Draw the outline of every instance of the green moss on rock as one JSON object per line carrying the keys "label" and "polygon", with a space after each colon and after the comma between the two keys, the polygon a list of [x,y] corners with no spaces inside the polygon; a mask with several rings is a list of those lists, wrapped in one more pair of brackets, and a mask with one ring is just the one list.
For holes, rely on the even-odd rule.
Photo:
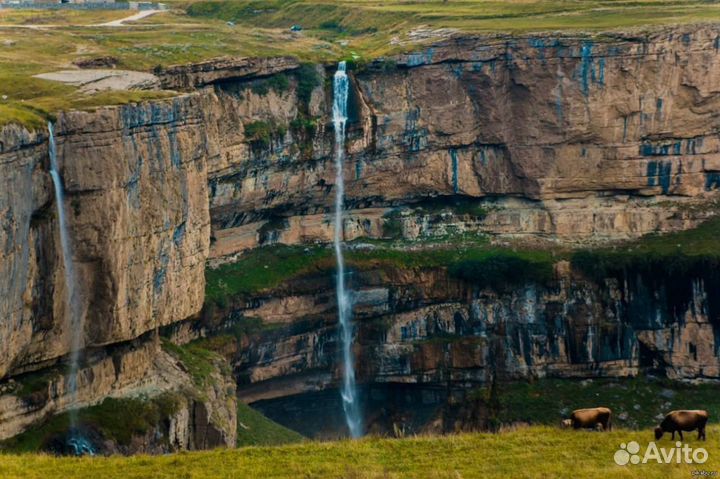
{"label": "green moss on rock", "polygon": [[218,370],[217,363],[221,358],[214,352],[204,348],[200,345],[195,343],[191,343],[183,345],[178,345],[173,343],[168,340],[163,340],[163,349],[179,360],[185,366],[192,378],[194,383],[201,389],[211,384],[213,374]]}
{"label": "green moss on rock", "polygon": [[48,398],[48,389],[51,382],[61,377],[61,372],[57,369],[53,368],[51,369],[28,373],[21,376],[16,379],[18,387],[13,393],[29,406],[41,406],[47,402]]}
{"label": "green moss on rock", "polygon": [[490,288],[501,290],[531,282],[543,283],[553,278],[553,263],[547,258],[538,259],[508,252],[501,252],[495,255],[480,258],[457,261],[448,268],[451,276],[470,282],[480,287]]}
{"label": "green moss on rock", "polygon": [[251,144],[253,148],[262,149],[269,147],[272,141],[278,138],[282,138],[285,134],[287,130],[286,127],[277,124],[273,122],[261,121],[255,121],[244,124],[244,128],[246,141]]}

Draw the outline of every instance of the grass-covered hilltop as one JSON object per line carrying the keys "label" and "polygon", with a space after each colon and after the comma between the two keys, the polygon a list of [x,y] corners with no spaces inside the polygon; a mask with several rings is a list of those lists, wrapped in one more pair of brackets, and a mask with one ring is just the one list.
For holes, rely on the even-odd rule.
{"label": "grass-covered hilltop", "polygon": [[[716,3],[698,0],[680,1],[578,1],[517,0],[497,1],[464,0],[390,1],[323,1],[301,0],[237,1],[168,1],[169,10],[120,26],[108,27],[101,24],[129,16],[128,11],[0,10],[0,126],[14,121],[37,128],[58,110],[124,103],[167,95],[162,92],[121,91],[83,94],[75,86],[34,78],[37,74],[72,68],[74,63],[107,56],[116,68],[151,72],[155,67],[195,62],[221,56],[241,56],[264,57],[292,55],[306,61],[321,62],[344,58],[371,59],[394,52],[413,50],[420,44],[435,41],[453,32],[485,33],[521,33],[545,31],[595,31],[680,23],[709,22],[720,17],[720,7]],[[301,26],[302,32],[290,32],[293,25]]]}

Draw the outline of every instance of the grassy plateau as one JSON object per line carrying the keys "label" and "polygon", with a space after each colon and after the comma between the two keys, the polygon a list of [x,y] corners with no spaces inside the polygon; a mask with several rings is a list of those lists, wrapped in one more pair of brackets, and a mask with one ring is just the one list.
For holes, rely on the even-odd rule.
{"label": "grassy plateau", "polygon": [[[62,458],[44,455],[0,455],[0,477],[9,479],[30,478],[148,478],[306,478],[313,477],[336,478],[573,478],[690,478],[695,470],[716,471],[720,469],[719,427],[714,425],[707,430],[708,442],[698,442],[693,434],[686,435],[686,442],[693,448],[702,447],[707,450],[709,458],[704,464],[663,464],[653,463],[623,466],[616,465],[612,457],[622,444],[635,440],[641,445],[641,455],[652,438],[652,430],[633,431],[617,429],[609,433],[563,430],[547,426],[535,426],[498,434],[478,433],[437,437],[417,437],[402,439],[368,438],[356,441],[314,442],[272,447],[248,447],[235,450],[219,450],[158,457]],[[675,444],[665,436],[657,445],[670,450]]]}
{"label": "grassy plateau", "polygon": [[[170,0],[168,10],[119,27],[101,26],[106,22],[129,16],[129,11],[0,10],[0,127],[13,121],[34,128],[42,128],[47,119],[62,110],[141,101],[164,95],[160,92],[122,92],[86,94],[76,87],[33,78],[37,74],[72,68],[75,62],[101,57],[114,57],[118,68],[149,71],[156,67],[195,62],[221,56],[263,56],[294,55],[305,61],[322,62],[346,58],[366,60],[396,52],[414,50],[451,32],[488,33],[523,33],[547,31],[586,32],[686,23],[711,22],[720,19],[720,3],[703,0],[450,0],[388,1],[366,0],[260,0],[184,1]],[[301,32],[290,32],[291,25],[302,26]]]}

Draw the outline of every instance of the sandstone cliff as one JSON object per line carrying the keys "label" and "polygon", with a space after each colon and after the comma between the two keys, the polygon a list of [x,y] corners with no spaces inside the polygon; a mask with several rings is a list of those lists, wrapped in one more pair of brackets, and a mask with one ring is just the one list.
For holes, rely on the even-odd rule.
{"label": "sandstone cliff", "polygon": [[[204,271],[209,242],[206,164],[207,154],[200,97],[187,97],[160,104],[147,104],[88,113],[72,112],[60,116],[56,129],[59,161],[67,195],[67,208],[83,311],[86,316],[85,345],[96,346],[130,340],[160,326],[191,316],[202,308],[204,289]],[[19,371],[65,355],[70,343],[65,314],[65,293],[52,188],[47,171],[47,137],[22,133],[9,126],[4,133],[3,167],[4,223],[2,268],[4,273],[2,308],[3,341],[0,345],[0,373]]]}
{"label": "sandstone cliff", "polygon": [[[492,210],[481,223],[469,227],[489,233],[546,235],[564,241],[616,239],[692,226],[693,217],[678,212],[672,202],[702,196],[717,186],[718,157],[716,104],[719,85],[713,71],[718,68],[717,31],[706,29],[664,31],[645,36],[492,38],[458,38],[421,52],[376,62],[354,73],[349,155],[346,165],[348,217],[344,226],[346,238],[381,235],[386,209],[417,204],[428,198],[455,196],[475,199]],[[332,199],[333,169],[328,135],[322,133],[328,117],[326,98],[310,116],[324,113],[312,142],[305,140],[306,148],[298,148],[299,138],[290,130],[274,137],[265,148],[239,148],[230,135],[223,135],[222,161],[209,166],[214,244],[210,255],[223,256],[260,243],[326,240],[332,235],[328,212]],[[282,97],[271,97],[275,110],[256,111],[257,98],[245,89],[240,96],[232,90],[219,88],[224,104],[255,119],[286,125],[295,112]]]}

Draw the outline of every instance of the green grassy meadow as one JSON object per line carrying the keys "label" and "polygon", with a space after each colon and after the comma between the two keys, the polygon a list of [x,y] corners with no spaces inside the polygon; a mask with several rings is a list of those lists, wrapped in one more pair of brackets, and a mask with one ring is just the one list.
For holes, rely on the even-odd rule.
{"label": "green grassy meadow", "polygon": [[[564,430],[547,426],[521,428],[497,434],[483,433],[398,439],[367,438],[355,441],[313,442],[271,447],[247,447],[235,450],[219,450],[154,457],[143,456],[99,458],[63,458],[44,455],[0,455],[0,476],[7,479],[98,478],[223,478],[413,478],[588,478],[690,478],[693,470],[719,471],[720,467],[719,426],[713,425],[707,430],[708,441],[700,443],[689,433],[685,440],[690,446],[707,448],[709,458],[705,464],[646,464],[617,466],[612,457],[622,443],[637,441],[643,450],[652,436],[652,430],[634,431],[619,429],[606,433]],[[674,443],[665,438],[658,442],[658,447],[671,448]]]}
{"label": "green grassy meadow", "polygon": [[462,31],[482,33],[491,32],[532,32],[552,30],[600,30],[640,26],[710,21],[718,18],[718,6],[715,2],[664,0],[450,0],[389,1],[369,0],[280,0],[265,1],[210,0],[189,3],[187,13],[194,18],[207,17],[243,22],[249,20],[264,26],[282,28],[291,22],[299,24],[318,37],[333,40],[338,36],[356,39],[355,48],[378,46],[390,35],[400,36],[419,26],[430,28],[454,28]]}

